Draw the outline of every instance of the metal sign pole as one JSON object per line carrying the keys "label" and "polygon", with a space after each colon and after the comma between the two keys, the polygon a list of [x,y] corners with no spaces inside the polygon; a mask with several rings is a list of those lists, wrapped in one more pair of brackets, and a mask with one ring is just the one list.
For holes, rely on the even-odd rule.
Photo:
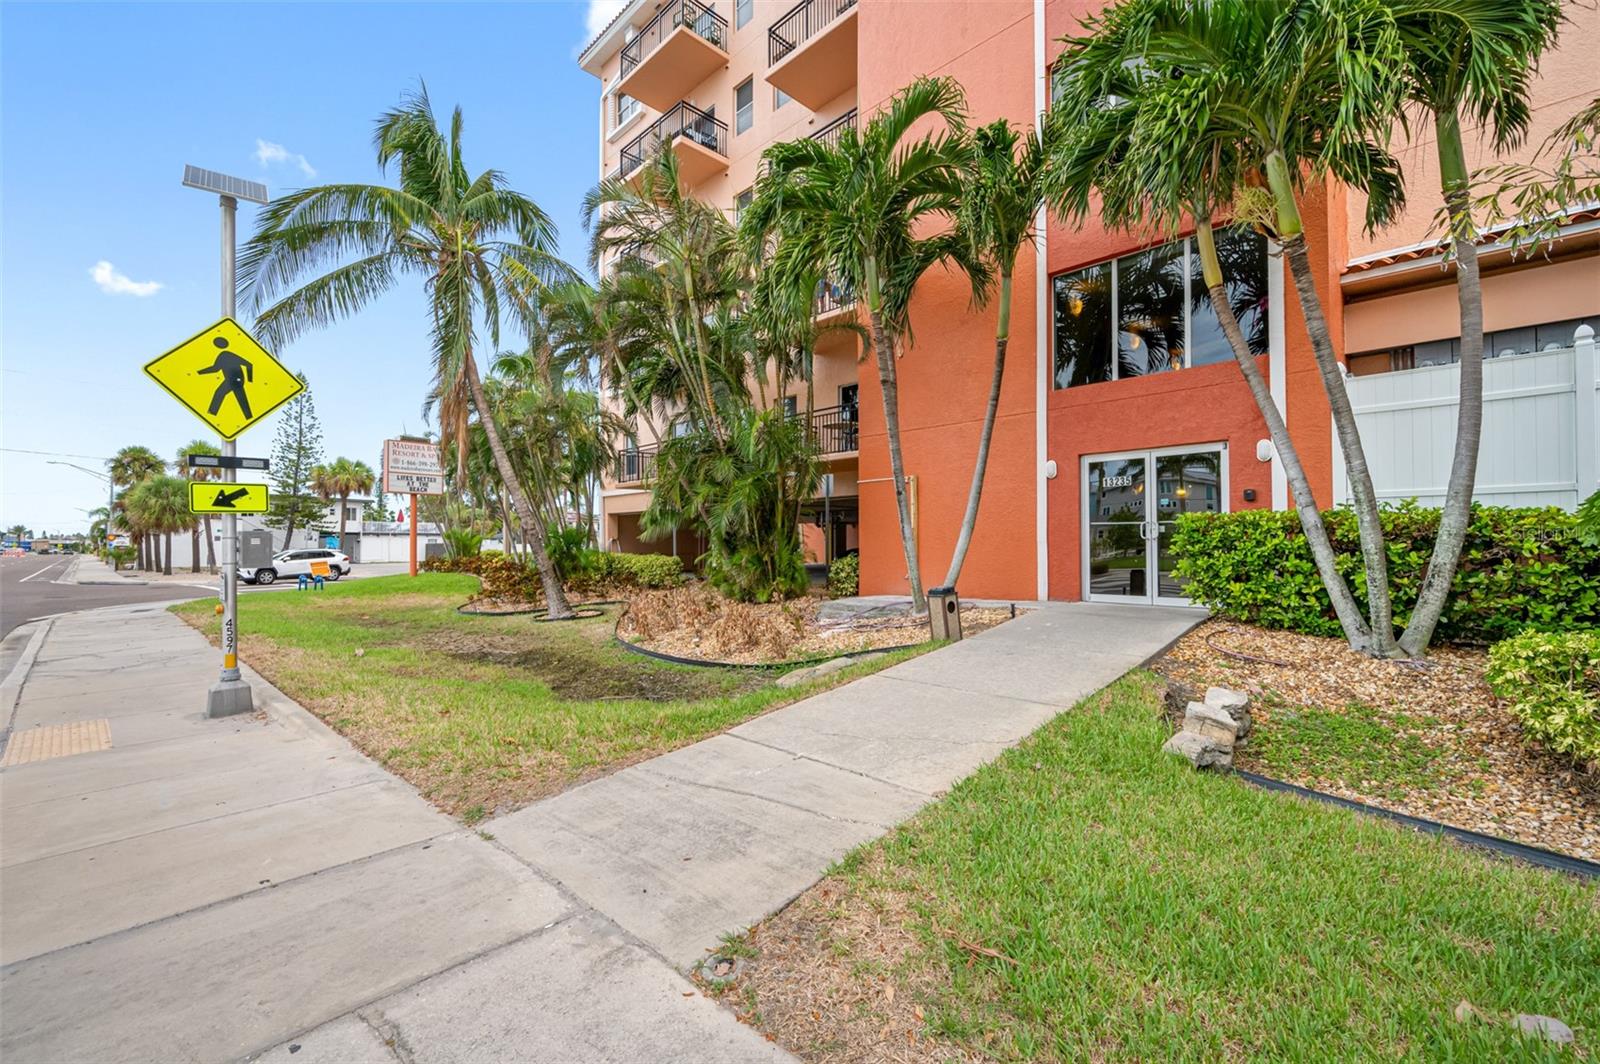
{"label": "metal sign pole", "polygon": [[[237,514],[229,513],[223,516],[223,551],[222,598],[224,607],[221,636],[223,663],[219,680],[208,692],[207,716],[212,718],[253,711],[253,701],[250,687],[241,677],[237,657],[237,593],[238,539]],[[235,314],[236,198],[221,194],[221,304],[223,317],[232,319]],[[235,483],[238,474],[231,464],[225,462],[221,474],[223,483]],[[221,446],[223,457],[230,459],[236,456],[236,442],[224,439]]]}
{"label": "metal sign pole", "polygon": [[416,509],[417,508],[417,495],[411,492],[408,516],[409,524],[409,575],[414,578],[418,572],[417,557],[417,546],[418,522]]}

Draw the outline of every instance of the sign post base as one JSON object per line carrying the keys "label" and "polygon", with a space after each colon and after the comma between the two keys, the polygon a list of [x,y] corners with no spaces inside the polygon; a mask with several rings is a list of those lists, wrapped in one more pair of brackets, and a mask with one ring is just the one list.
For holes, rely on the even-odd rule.
{"label": "sign post base", "polygon": [[218,681],[208,689],[206,713],[207,718],[216,718],[252,712],[254,708],[251,688],[248,683],[242,680]]}

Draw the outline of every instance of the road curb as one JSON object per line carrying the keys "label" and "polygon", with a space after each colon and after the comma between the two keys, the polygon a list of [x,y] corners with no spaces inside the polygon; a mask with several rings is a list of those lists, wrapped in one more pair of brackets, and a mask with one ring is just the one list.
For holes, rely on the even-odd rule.
{"label": "road curb", "polygon": [[22,688],[54,622],[50,617],[21,626],[7,637],[6,642],[16,639],[29,628],[37,626],[27,637],[27,644],[15,664],[0,683],[0,720],[4,721],[0,729],[0,750],[9,741]]}

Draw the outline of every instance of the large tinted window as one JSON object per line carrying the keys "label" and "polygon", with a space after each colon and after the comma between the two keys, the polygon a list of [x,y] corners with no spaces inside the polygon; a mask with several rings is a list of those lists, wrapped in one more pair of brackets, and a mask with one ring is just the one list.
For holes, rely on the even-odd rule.
{"label": "large tinted window", "polygon": [[1118,259],[1116,266],[1116,289],[1118,300],[1118,339],[1117,372],[1119,377],[1128,377],[1182,367],[1185,341],[1184,268],[1184,242],[1178,241]]}
{"label": "large tinted window", "polygon": [[[1265,238],[1251,229],[1231,228],[1216,232],[1217,251],[1230,306],[1252,354],[1266,354],[1269,346],[1267,275],[1267,251]],[[1198,254],[1191,254],[1189,365],[1201,365],[1230,360],[1232,352],[1206,287]]]}
{"label": "large tinted window", "polygon": [[[1229,360],[1233,355],[1206,290],[1196,251],[1186,238],[1053,278],[1056,387],[1062,388]],[[1251,352],[1262,354],[1268,350],[1267,252],[1265,239],[1248,229],[1224,229],[1217,233],[1218,250],[1230,303]]]}
{"label": "large tinted window", "polygon": [[1058,389],[1112,379],[1111,352],[1111,265],[1107,263],[1054,277],[1055,384]]}

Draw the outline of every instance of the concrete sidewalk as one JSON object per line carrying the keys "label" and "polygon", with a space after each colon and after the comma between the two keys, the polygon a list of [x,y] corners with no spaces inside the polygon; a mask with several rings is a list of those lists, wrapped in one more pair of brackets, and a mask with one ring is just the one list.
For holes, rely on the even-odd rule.
{"label": "concrete sidewalk", "polygon": [[[208,722],[199,711],[220,662],[203,638],[159,607],[143,606],[60,617],[17,630],[4,654],[27,678],[4,684],[0,720],[14,729],[0,778],[0,1057],[14,1061],[217,1061],[247,1058],[284,1042],[272,1059],[335,1062],[686,1059],[769,1062],[784,1055],[706,997],[654,952],[496,844],[456,824],[253,674],[258,715]],[[13,763],[29,751],[53,756]]]}
{"label": "concrete sidewalk", "polygon": [[224,1060],[252,1057],[289,1062],[780,1060],[787,1056],[694,989],[683,975],[721,939],[785,905],[852,847],[876,837],[1069,705],[1147,659],[1201,618],[1199,612],[1060,604],[487,823],[483,834],[463,829],[253,674],[257,716],[209,722],[199,715],[218,657],[200,636],[156,606],[69,615],[18,631],[0,659],[19,660],[24,684],[7,683],[0,704],[18,734],[5,751],[55,751],[57,756],[0,767],[0,1056],[13,1060]]}

